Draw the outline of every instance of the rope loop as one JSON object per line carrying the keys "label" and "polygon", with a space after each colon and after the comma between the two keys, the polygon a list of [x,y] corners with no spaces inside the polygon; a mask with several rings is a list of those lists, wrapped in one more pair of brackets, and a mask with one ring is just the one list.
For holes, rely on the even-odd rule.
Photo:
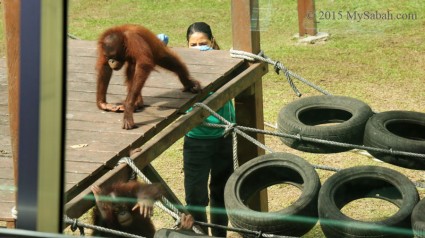
{"label": "rope loop", "polygon": [[296,134],[297,141],[298,139],[301,143],[303,140],[303,139],[301,135],[302,134]]}
{"label": "rope loop", "polygon": [[74,232],[78,229],[80,232],[80,236],[85,236],[85,234],[84,227],[79,225],[78,219],[74,218],[73,220],[72,218],[72,223],[70,228],[72,232]]}
{"label": "rope loop", "polygon": [[16,221],[18,214],[16,207],[17,206],[13,206],[11,210],[11,214],[12,218],[14,218]]}
{"label": "rope loop", "polygon": [[263,231],[259,230],[261,231],[258,231],[258,233],[257,237],[259,238],[263,237]]}
{"label": "rope loop", "polygon": [[258,54],[257,53],[258,56],[266,58],[266,57],[263,50],[260,50]]}
{"label": "rope loop", "polygon": [[72,232],[75,232],[78,228],[78,224],[77,226],[78,221],[75,217],[72,221],[72,223],[70,228]]}
{"label": "rope loop", "polygon": [[231,123],[230,125],[226,125],[226,126],[223,133],[224,138],[225,138],[231,133],[232,133],[237,126],[237,124],[235,123]]}
{"label": "rope loop", "polygon": [[281,70],[279,66],[280,62],[281,61],[276,61],[273,66],[274,67],[274,71],[279,75],[280,70]]}
{"label": "rope loop", "polygon": [[172,229],[177,230],[181,224],[181,220],[180,217],[176,219],[175,222],[175,223]]}
{"label": "rope loop", "polygon": [[391,149],[390,147],[389,151],[391,156],[395,156],[395,154],[392,147]]}

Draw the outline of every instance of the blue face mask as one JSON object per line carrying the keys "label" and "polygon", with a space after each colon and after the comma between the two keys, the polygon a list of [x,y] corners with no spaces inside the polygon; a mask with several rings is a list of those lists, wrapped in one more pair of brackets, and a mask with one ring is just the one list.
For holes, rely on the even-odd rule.
{"label": "blue face mask", "polygon": [[169,38],[168,35],[161,33],[162,34],[158,34],[157,37],[166,45],[168,45]]}
{"label": "blue face mask", "polygon": [[198,46],[194,46],[190,48],[199,49],[200,51],[204,51],[213,50],[213,48],[207,45],[202,45]]}

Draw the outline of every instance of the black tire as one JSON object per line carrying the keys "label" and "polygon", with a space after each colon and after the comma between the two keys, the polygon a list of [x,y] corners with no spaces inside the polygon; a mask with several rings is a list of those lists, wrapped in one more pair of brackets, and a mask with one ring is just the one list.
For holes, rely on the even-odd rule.
{"label": "black tire", "polygon": [[[260,156],[247,162],[237,169],[230,177],[225,188],[225,205],[231,224],[235,227],[247,229],[253,231],[260,231],[280,235],[297,236],[301,236],[309,231],[317,222],[317,203],[318,193],[321,186],[319,178],[313,166],[303,159],[295,155],[284,153],[272,153],[266,155]],[[250,197],[263,189],[273,185],[286,182],[299,188],[302,192],[298,200],[289,206],[274,212],[262,212],[253,210],[248,207],[247,202]]]}
{"label": "black tire", "polygon": [[411,220],[412,224],[413,234],[414,232],[415,237],[420,238],[425,238],[425,198],[424,198],[416,205],[413,211]]}
{"label": "black tire", "polygon": [[[371,108],[363,102],[356,99],[342,96],[313,96],[300,99],[293,102],[282,108],[278,116],[278,131],[285,133],[320,139],[353,144],[361,144],[363,139],[363,134],[365,125],[369,117],[373,115]],[[292,148],[302,151],[314,153],[335,153],[350,150],[351,148],[340,147],[324,144],[309,142],[291,138],[281,137],[282,142]],[[334,125],[318,126],[326,123],[339,123]]]}
{"label": "black tire", "polygon": [[[412,237],[411,220],[410,218],[414,207],[419,200],[419,196],[415,186],[407,177],[396,171],[387,168],[375,166],[359,166],[342,170],[329,177],[323,185],[319,193],[318,210],[321,227],[326,237],[330,238],[351,237],[349,238],[384,237]],[[341,209],[350,202],[362,198],[373,198],[382,199],[392,203],[400,209],[395,214],[386,219],[373,222],[369,222],[352,219],[341,212]]]}
{"label": "black tire", "polygon": [[155,233],[154,238],[190,238],[194,237],[199,238],[211,238],[211,236],[200,234],[194,233],[193,231],[185,230],[176,230],[168,229],[162,228],[164,229],[160,229]]}
{"label": "black tire", "polygon": [[[398,151],[412,152],[414,153],[425,154],[425,114],[423,113],[408,111],[388,111],[375,114],[369,119],[365,127],[364,142],[364,146],[374,147],[384,149],[390,149]],[[421,170],[425,170],[425,159],[414,157],[392,155],[388,153],[370,151],[368,152],[378,159],[388,163],[407,168]]]}

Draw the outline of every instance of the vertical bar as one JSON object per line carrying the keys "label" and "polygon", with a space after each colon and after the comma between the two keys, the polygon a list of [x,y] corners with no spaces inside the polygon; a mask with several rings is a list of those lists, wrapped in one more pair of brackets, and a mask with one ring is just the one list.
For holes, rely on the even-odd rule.
{"label": "vertical bar", "polygon": [[20,40],[20,76],[19,115],[23,115],[19,117],[19,148],[18,183],[17,206],[18,216],[17,225],[17,229],[36,230],[37,225],[38,181],[38,162],[39,110],[40,64],[40,27],[41,17],[40,0],[34,0],[30,1],[21,1],[21,19],[20,27],[21,31]]}
{"label": "vertical bar", "polygon": [[37,230],[47,232],[61,233],[63,229],[62,230],[64,169],[64,146],[65,102],[64,98],[65,90],[65,71],[66,67],[64,53],[66,49],[66,9],[64,1],[52,0],[41,0],[41,7],[41,68],[40,90],[39,159],[38,194],[38,209]]}
{"label": "vertical bar", "polygon": [[20,71],[21,79],[19,112],[21,116],[19,122],[19,151],[20,159],[18,167],[18,192],[17,207],[18,213],[17,228],[22,229],[58,233],[62,233],[63,195],[63,174],[64,143],[65,79],[66,19],[66,2],[54,0],[21,1],[21,37],[20,52],[21,60]]}
{"label": "vertical bar", "polygon": [[232,24],[233,49],[256,53],[260,53],[260,39],[259,20],[255,21],[256,25],[252,27],[259,30],[251,31],[251,21],[253,17],[255,18],[259,16],[252,16],[254,9],[259,9],[258,0],[232,0],[231,4]]}
{"label": "vertical bar", "polygon": [[306,34],[311,35],[313,36],[317,34],[317,30],[315,16],[315,4],[314,0],[298,0],[298,15],[299,31],[299,35],[300,37],[305,35]]}
{"label": "vertical bar", "polygon": [[20,41],[19,37],[20,31],[20,0],[2,1],[5,23],[5,27],[7,58],[6,56],[8,71],[8,104],[10,128],[12,151],[14,174],[15,189],[18,185],[18,150],[19,128],[19,66],[20,58],[19,49]]}
{"label": "vertical bar", "polygon": [[[258,0],[232,0],[231,4],[232,22],[233,49],[256,53],[260,53],[260,38],[259,21],[252,21],[252,19],[259,19],[259,7]],[[235,98],[236,119],[238,125],[262,129],[264,128],[263,107],[262,80],[260,78],[249,88]],[[238,140],[238,156],[240,165],[260,155],[264,155],[264,150],[244,139]],[[264,211],[268,211],[267,198],[267,191],[263,190],[260,194],[251,200],[250,207],[255,210]],[[264,135],[260,134],[249,134],[262,143],[264,143]],[[255,23],[257,26],[251,26],[251,22]],[[253,9],[257,9],[256,13]],[[254,31],[251,29],[257,29]]]}

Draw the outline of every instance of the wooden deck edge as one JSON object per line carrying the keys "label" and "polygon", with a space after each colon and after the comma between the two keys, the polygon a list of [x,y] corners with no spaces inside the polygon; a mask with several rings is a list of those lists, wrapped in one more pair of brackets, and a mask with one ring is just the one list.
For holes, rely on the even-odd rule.
{"label": "wooden deck edge", "polygon": [[16,227],[16,220],[14,218],[10,217],[0,217],[0,222],[4,222],[6,224],[6,228],[12,229]]}

